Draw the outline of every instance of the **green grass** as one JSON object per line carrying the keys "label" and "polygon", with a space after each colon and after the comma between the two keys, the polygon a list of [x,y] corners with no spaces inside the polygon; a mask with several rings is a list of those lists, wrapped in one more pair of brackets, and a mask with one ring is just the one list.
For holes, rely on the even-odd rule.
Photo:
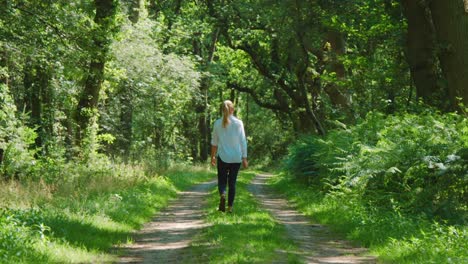
{"label": "green grass", "polygon": [[247,190],[247,185],[253,178],[255,174],[251,172],[241,172],[238,177],[236,188],[236,196],[234,206],[234,212],[230,214],[218,212],[217,207],[219,201],[219,197],[217,189],[212,192],[209,199],[209,205],[207,209],[207,222],[212,225],[206,228],[192,243],[194,256],[197,256],[197,263],[269,263],[279,259],[291,263],[299,263],[297,256],[291,253],[296,249],[296,245],[292,244],[286,237],[285,227],[279,224],[265,211],[259,208],[259,204],[252,195]]}
{"label": "green grass", "polygon": [[94,174],[87,172],[77,173],[72,177],[49,184],[42,182],[5,182],[1,187],[0,235],[0,263],[100,263],[116,261],[116,254],[110,251],[113,246],[131,241],[132,231],[139,228],[153,216],[157,211],[166,206],[169,200],[175,198],[178,190],[183,190],[196,183],[213,178],[215,174],[203,168],[185,166],[169,170],[159,176],[147,177],[140,167],[123,167],[110,169],[106,173]]}
{"label": "green grass", "polygon": [[441,263],[468,263],[468,228],[464,226],[452,226],[431,222],[422,217],[408,216],[396,211],[391,212],[374,209],[372,210],[358,203],[359,199],[355,199],[344,194],[325,196],[312,188],[304,188],[304,186],[281,174],[273,178],[269,183],[279,192],[286,195],[290,201],[297,205],[298,209],[315,221],[328,225],[333,230],[344,235],[349,239],[370,247],[371,253],[386,263]]}

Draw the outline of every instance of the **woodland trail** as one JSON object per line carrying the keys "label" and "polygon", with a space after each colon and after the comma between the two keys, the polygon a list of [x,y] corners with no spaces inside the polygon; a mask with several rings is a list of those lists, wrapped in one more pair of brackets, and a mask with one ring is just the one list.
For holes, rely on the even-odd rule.
{"label": "woodland trail", "polygon": [[298,252],[294,252],[307,263],[345,263],[352,264],[363,263],[367,264],[376,262],[375,258],[361,255],[365,254],[367,250],[365,248],[353,247],[349,242],[336,238],[329,230],[326,226],[311,223],[306,217],[297,211],[284,199],[268,190],[265,182],[273,175],[265,174],[258,174],[248,188],[257,198],[265,209],[270,212],[275,219],[286,227],[288,237],[298,244]]}
{"label": "woodland trail", "polygon": [[190,191],[181,192],[178,199],[170,203],[168,207],[157,214],[153,220],[145,225],[136,235],[134,243],[121,249],[126,253],[124,257],[121,257],[119,263],[183,263],[190,262],[192,257],[189,248],[192,238],[203,228],[208,225],[204,222],[203,210],[205,203],[205,198],[216,184],[215,180],[194,186]]}
{"label": "woodland trail", "polygon": [[[200,256],[192,256],[193,252],[190,248],[191,241],[203,228],[209,226],[204,221],[203,209],[206,204],[206,197],[215,185],[215,180],[194,186],[190,191],[181,192],[179,198],[171,203],[168,207],[155,216],[152,222],[147,223],[136,235],[134,243],[121,248],[126,255],[121,257],[118,263],[194,263]],[[324,226],[310,223],[308,219],[292,208],[285,199],[279,197],[268,189],[266,182],[271,175],[260,174],[248,185],[248,190],[259,200],[261,204],[278,222],[286,227],[287,239],[293,240],[298,246],[297,252],[287,252],[291,254],[297,254],[301,260],[307,263],[341,263],[354,264],[361,263],[368,264],[377,262],[373,257],[361,256],[367,252],[364,248],[353,247],[346,241],[337,238]],[[279,257],[275,263],[288,263],[285,252],[279,252]]]}

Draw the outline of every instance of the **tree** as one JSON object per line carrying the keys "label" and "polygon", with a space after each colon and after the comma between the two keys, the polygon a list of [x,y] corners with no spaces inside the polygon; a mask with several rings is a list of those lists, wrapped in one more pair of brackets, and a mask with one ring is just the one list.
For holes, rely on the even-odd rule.
{"label": "tree", "polygon": [[[111,153],[120,157],[138,159],[143,158],[147,155],[158,155],[152,157],[166,160],[173,157],[184,159],[191,154],[192,145],[187,142],[193,139],[184,133],[191,130],[199,119],[193,115],[194,111],[192,102],[198,93],[200,74],[196,71],[195,66],[190,58],[173,54],[164,54],[162,48],[158,45],[159,35],[153,33],[160,25],[147,17],[146,10],[142,9],[137,23],[125,20],[123,21],[119,38],[111,44],[111,59],[107,65],[107,70],[106,78],[109,83],[109,89],[103,103],[99,109],[101,116],[102,133],[112,133],[116,138],[116,143],[110,147]],[[187,125],[187,120],[192,123]]]}
{"label": "tree", "polygon": [[80,144],[92,118],[96,113],[102,83],[104,79],[104,67],[106,62],[113,31],[116,29],[116,23],[115,18],[117,10],[117,0],[94,0],[95,11],[95,15],[94,19],[95,27],[92,33],[92,47],[88,71],[85,81],[84,89],[80,97],[76,113],[76,120],[78,127],[76,135],[77,143]]}
{"label": "tree", "polygon": [[457,98],[461,98],[461,102],[466,106],[468,105],[468,20],[467,4],[466,1],[450,0],[446,1],[438,0],[427,2],[431,12],[440,50],[438,54],[441,64],[442,71],[447,82],[447,89],[452,109],[458,109],[458,102]]}
{"label": "tree", "polygon": [[210,120],[209,105],[212,100],[212,91],[216,89],[213,84],[214,68],[215,52],[219,41],[220,31],[220,27],[208,16],[206,16],[206,7],[195,1],[162,1],[157,3],[152,1],[149,6],[152,19],[160,22],[165,27],[163,37],[159,42],[166,53],[170,52],[174,52],[180,55],[193,57],[197,63],[198,69],[202,74],[202,78],[200,81],[199,91],[194,95],[192,108],[195,110],[196,120],[188,116],[184,120],[188,127],[197,128],[186,131],[187,137],[191,138],[192,153],[193,158],[200,161],[206,161],[209,154],[210,128]]}
{"label": "tree", "polygon": [[38,135],[35,142],[37,147],[41,147],[43,153],[47,152],[50,144],[56,144],[60,139],[54,135],[53,129],[60,126],[54,125],[56,114],[63,110],[53,103],[57,101],[53,93],[63,88],[66,77],[57,72],[64,70],[66,64],[75,66],[74,72],[79,72],[80,66],[77,62],[82,54],[80,51],[78,34],[83,28],[78,22],[84,15],[78,12],[82,5],[70,5],[70,1],[4,1],[0,10],[2,16],[0,20],[2,24],[0,35],[5,62],[5,70],[8,76],[5,80],[11,92],[17,108],[21,111],[26,110],[30,116],[28,124],[35,129]]}
{"label": "tree", "polygon": [[[8,80],[7,61],[7,56],[8,56],[4,46],[0,41],[0,89],[4,89],[4,87],[8,87]],[[4,147],[0,145],[0,166],[3,161],[4,153]],[[4,106],[3,98],[1,99],[0,100],[0,110],[2,110]]]}
{"label": "tree", "polygon": [[[256,103],[291,119],[294,129],[298,134],[313,132],[323,135],[334,119],[347,123],[352,123],[355,113],[366,113],[371,109],[380,108],[392,113],[401,99],[406,88],[407,68],[400,55],[401,17],[394,10],[399,10],[398,5],[384,1],[301,1],[285,2],[272,0],[264,2],[249,1],[245,2],[207,0],[208,12],[221,26],[221,42],[231,50],[219,56],[231,57],[236,63],[227,63],[228,81],[229,87],[249,94]],[[240,57],[248,58],[248,64],[239,64]],[[389,39],[387,35],[396,36]],[[259,14],[256,10],[263,10]],[[391,15],[385,14],[389,10]]]}
{"label": "tree", "polygon": [[418,97],[423,99],[427,103],[434,106],[441,107],[442,99],[444,96],[441,90],[438,71],[436,32],[430,16],[430,11],[427,6],[417,1],[407,0],[403,0],[402,4],[407,21],[406,47],[407,47],[405,54],[410,68],[412,78],[416,88],[416,93]]}
{"label": "tree", "polygon": [[408,23],[406,56],[410,67],[412,77],[416,86],[417,95],[429,104],[445,111],[459,109],[458,104],[460,102],[467,106],[468,98],[468,53],[466,49],[468,42],[468,14],[466,1],[412,1],[406,0],[402,2]]}
{"label": "tree", "polygon": [[[209,153],[210,126],[209,121],[208,114],[209,89],[210,81],[209,77],[206,73],[201,79],[200,88],[200,95],[196,102],[195,109],[199,117],[198,125],[199,133],[199,160],[203,162],[207,160]],[[200,69],[202,71],[208,72],[214,57],[216,46],[220,32],[219,28],[214,27],[210,37],[211,39],[209,43],[206,47],[202,47],[202,39],[193,39],[193,51],[194,55],[202,59]]]}
{"label": "tree", "polygon": [[[317,114],[316,101],[320,85],[313,76],[311,69],[314,68],[318,52],[315,45],[320,41],[320,37],[316,38],[317,28],[314,22],[318,15],[315,9],[310,9],[306,3],[296,2],[289,4],[272,1],[266,4],[250,2],[246,3],[239,3],[231,2],[227,5],[214,1],[207,1],[209,12],[212,17],[216,19],[221,26],[224,43],[231,49],[243,52],[239,56],[247,56],[257,76],[246,73],[248,77],[232,76],[229,85],[233,88],[245,93],[249,93],[256,102],[265,107],[288,114],[294,121],[296,131],[303,133],[314,131],[320,134],[324,134],[325,130]],[[252,82],[249,78],[256,78],[262,82]],[[262,14],[258,14],[253,10],[263,10]],[[252,87],[252,83],[259,83],[258,87]]]}

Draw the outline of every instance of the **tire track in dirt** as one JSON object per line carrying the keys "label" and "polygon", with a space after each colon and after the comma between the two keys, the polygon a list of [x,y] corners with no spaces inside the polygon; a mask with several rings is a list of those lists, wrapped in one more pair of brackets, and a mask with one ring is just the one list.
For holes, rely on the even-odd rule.
{"label": "tire track in dirt", "polygon": [[179,198],[169,204],[169,206],[156,215],[153,220],[145,225],[135,236],[135,243],[121,247],[125,254],[117,263],[182,263],[189,262],[192,257],[189,248],[192,238],[203,228],[208,225],[204,222],[203,206],[205,205],[205,198],[211,189],[215,186],[216,181],[212,180],[195,186],[188,191],[179,193]]}
{"label": "tire track in dirt", "polygon": [[352,264],[363,263],[368,264],[373,263],[377,263],[375,258],[367,256],[362,256],[368,251],[364,248],[354,247],[347,241],[334,237],[326,226],[311,223],[306,217],[297,211],[288,203],[286,199],[281,198],[269,191],[266,182],[272,175],[266,174],[259,174],[251,183],[248,188],[254,194],[265,209],[270,212],[277,221],[285,226],[289,239],[292,239],[298,246],[298,252],[291,252],[299,255],[306,263],[345,263]]}

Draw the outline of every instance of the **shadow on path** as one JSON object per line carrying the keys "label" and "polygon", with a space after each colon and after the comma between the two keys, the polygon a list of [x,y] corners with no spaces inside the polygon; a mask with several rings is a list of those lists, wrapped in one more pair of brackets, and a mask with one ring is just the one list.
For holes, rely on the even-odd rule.
{"label": "shadow on path", "polygon": [[291,207],[285,199],[279,198],[278,195],[269,191],[266,182],[272,175],[264,174],[259,174],[252,182],[248,188],[258,199],[264,208],[269,211],[276,220],[285,226],[289,238],[298,244],[298,250],[297,254],[308,263],[377,263],[374,257],[362,256],[368,251],[364,248],[353,247],[349,242],[337,238],[332,235],[327,227],[319,224],[313,224],[303,215]]}
{"label": "shadow on path", "polygon": [[130,245],[126,245],[119,249],[125,251],[125,256],[120,258],[119,263],[173,263],[190,262],[190,251],[187,250],[194,236],[203,228],[208,225],[203,221],[204,216],[202,209],[204,205],[206,196],[216,183],[216,181],[210,181],[194,186],[191,190],[179,193],[179,198],[169,204],[169,206],[154,217],[152,221],[148,223],[136,234],[134,243]]}

